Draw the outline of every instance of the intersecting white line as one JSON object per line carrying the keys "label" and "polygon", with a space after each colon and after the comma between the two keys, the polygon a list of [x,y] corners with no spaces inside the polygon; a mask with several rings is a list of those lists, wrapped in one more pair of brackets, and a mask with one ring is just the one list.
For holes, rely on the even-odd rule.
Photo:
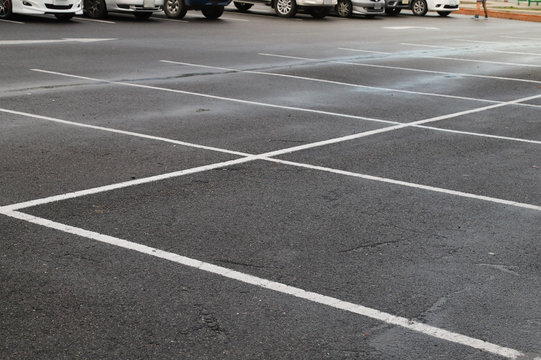
{"label": "intersecting white line", "polygon": [[[68,199],[149,183],[186,175],[215,169],[256,160],[262,160],[282,163],[283,164],[323,171],[342,175],[355,177],[413,188],[431,191],[496,203],[534,210],[541,211],[540,206],[462,192],[454,190],[418,184],[341,170],[282,160],[271,158],[278,156],[309,149],[352,140],[396,130],[411,126],[407,123],[363,132],[355,134],[292,147],[256,155],[232,151],[214,147],[210,147],[153,136],[96,126],[88,125],[41,116],[35,116],[31,114],[13,111],[8,111],[0,108],[0,112],[6,112],[64,124],[110,132],[162,141],[177,143],[186,146],[243,156],[243,158],[183,170],[104,186],[32,200],[0,207],[0,214],[5,212],[14,211],[30,207]],[[419,124],[439,120],[441,117],[414,122]],[[499,105],[484,107],[489,108]]]}
{"label": "intersecting white line", "polygon": [[[510,359],[517,359],[524,356],[524,353],[511,348],[505,347],[415,321],[387,313],[378,310],[317,293],[251,275],[198,260],[137,243],[60,223],[15,211],[3,213],[10,217],[31,223],[100,242],[114,246],[148,255],[200,270],[251,285],[283,294],[295,297],[336,309],[353,313],[389,324],[402,327],[409,330],[440,339],[487,352]],[[540,357],[533,360],[541,360]]]}
{"label": "intersecting white line", "polygon": [[[21,213],[15,210],[37,205],[121,188],[209,170],[236,164],[257,160],[263,160],[350,176],[443,193],[540,211],[540,206],[487,197],[455,191],[333,169],[271,158],[270,157],[312,147],[380,133],[440,120],[529,100],[540,97],[540,95],[508,102],[422,120],[411,123],[401,123],[385,128],[374,130],[337,139],[332,139],[320,142],[266,153],[259,155],[253,155],[183,142],[178,143],[187,146],[192,146],[208,150],[221,151],[246,157],[238,159],[127,182],[32,201],[8,206],[0,207],[0,214],[61,231],[164,259],[256,286],[361,315],[434,337],[485,351],[511,359],[518,359],[526,354],[519,351],[424,324],[356,304],[253,276],[186,257],[117,238]],[[72,77],[88,79],[94,81],[168,91],[252,104],[264,104],[201,94],[163,88],[68,75]],[[153,140],[175,142],[175,140],[118,130],[117,133],[130,136],[140,136]],[[41,117],[42,119],[70,125],[70,122],[51,118]],[[109,131],[104,127],[79,124],[89,128]],[[307,111],[307,109],[277,106],[272,106],[276,107]],[[342,116],[341,114],[331,113],[335,116]],[[370,118],[356,117],[365,120]]]}
{"label": "intersecting white line", "polygon": [[324,62],[356,66],[377,68],[407,71],[436,74],[478,78],[498,80],[522,82],[530,83],[541,84],[541,81],[525,79],[516,78],[502,77],[487,75],[463,73],[458,73],[429,70],[383,65],[364,63],[360,63],[343,61],[339,61],[328,59],[319,59],[302,57],[267,53],[258,53],[258,55],[272,57],[284,58],[288,59],[315,62]]}

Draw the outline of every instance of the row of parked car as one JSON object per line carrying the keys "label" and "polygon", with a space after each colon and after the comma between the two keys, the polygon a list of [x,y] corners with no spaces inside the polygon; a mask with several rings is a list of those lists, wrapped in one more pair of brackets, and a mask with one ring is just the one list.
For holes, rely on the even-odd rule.
{"label": "row of parked car", "polygon": [[[53,14],[60,20],[68,20],[75,15],[85,14],[90,17],[98,19],[106,17],[108,12],[132,13],[137,19],[147,19],[155,12],[163,10],[168,17],[179,19],[185,16],[188,10],[200,10],[204,16],[210,19],[219,18],[223,13],[225,6],[229,5],[232,0],[0,0],[0,19],[9,19],[14,14]],[[334,10],[338,16],[350,17],[354,14],[364,15],[368,17],[384,14],[393,16],[399,14],[404,9],[411,10],[413,14],[423,16],[428,11],[436,11],[441,16],[446,16],[459,9],[459,0],[245,0],[241,2],[233,1],[234,5],[240,12],[247,12],[255,3],[262,3],[272,7],[279,17],[293,17],[299,11],[308,13],[315,18],[323,18]]]}

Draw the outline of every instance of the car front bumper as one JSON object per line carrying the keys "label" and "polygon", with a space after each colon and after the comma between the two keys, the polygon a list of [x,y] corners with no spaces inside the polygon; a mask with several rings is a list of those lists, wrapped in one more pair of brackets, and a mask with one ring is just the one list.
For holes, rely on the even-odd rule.
{"label": "car front bumper", "polygon": [[82,15],[83,11],[82,0],[47,0],[43,1],[33,0],[15,0],[12,4],[12,12],[18,14],[71,14]]}
{"label": "car front bumper", "polygon": [[352,0],[352,10],[354,14],[368,14],[377,15],[385,13],[385,0]]}

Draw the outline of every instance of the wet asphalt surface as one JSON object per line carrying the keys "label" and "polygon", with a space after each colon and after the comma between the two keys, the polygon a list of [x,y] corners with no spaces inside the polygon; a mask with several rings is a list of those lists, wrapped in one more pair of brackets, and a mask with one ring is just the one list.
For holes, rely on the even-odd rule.
{"label": "wet asphalt surface", "polygon": [[[221,165],[196,172],[16,209],[25,214],[166,251],[381,311],[518,351],[529,360],[541,355],[541,42],[536,23],[492,19],[478,22],[457,14],[443,19],[436,15],[342,19],[331,16],[318,21],[301,14],[293,19],[280,19],[263,5],[244,15],[230,7],[219,21],[209,21],[194,10],[182,21],[172,21],[159,14],[144,22],[128,16],[112,15],[102,24],[78,18],[63,24],[48,16],[17,18],[18,23],[0,22],[4,40],[97,39],[93,42],[0,44],[0,317],[0,359],[499,359],[507,357],[214,274],[14,217],[9,205],[226,162],[247,156],[276,152],[268,157]],[[315,143],[371,131],[363,136],[310,146]],[[416,127],[404,124],[428,120]]]}

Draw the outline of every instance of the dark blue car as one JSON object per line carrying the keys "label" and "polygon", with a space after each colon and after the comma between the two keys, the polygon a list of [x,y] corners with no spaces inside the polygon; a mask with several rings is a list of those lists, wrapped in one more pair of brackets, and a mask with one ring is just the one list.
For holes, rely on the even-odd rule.
{"label": "dark blue car", "polygon": [[188,10],[200,10],[207,19],[218,19],[223,13],[225,5],[226,7],[232,0],[165,0],[163,9],[167,17],[179,19],[183,18]]}

